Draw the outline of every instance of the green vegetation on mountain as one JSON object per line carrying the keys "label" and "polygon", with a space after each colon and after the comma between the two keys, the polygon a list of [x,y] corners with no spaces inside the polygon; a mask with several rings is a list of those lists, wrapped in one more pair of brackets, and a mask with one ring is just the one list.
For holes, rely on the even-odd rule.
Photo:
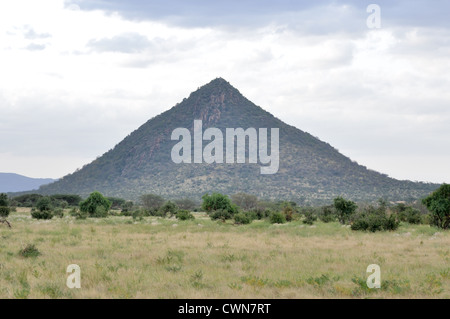
{"label": "green vegetation on mountain", "polygon": [[[68,193],[81,195],[86,198],[95,189],[110,197],[118,197],[136,201],[144,194],[157,194],[169,199],[188,198],[199,201],[204,194],[218,192],[229,195],[244,192],[254,195],[261,199],[294,201],[302,205],[325,203],[340,195],[354,201],[374,201],[381,197],[392,200],[410,200],[424,197],[436,189],[439,185],[396,180],[360,165],[341,154],[334,148],[309,134],[286,124],[247,99],[236,89],[223,79],[218,78],[194,92],[186,99],[169,110],[151,119],[129,135],[114,148],[81,169],[51,184],[43,186],[37,191],[42,194]],[[260,175],[260,164],[174,164],[171,159],[171,149],[178,141],[171,141],[171,132],[177,128],[188,128],[193,136],[193,120],[203,120],[203,130],[212,127],[218,128],[223,132],[228,128],[279,128],[280,136],[280,165],[278,173],[271,175]]]}

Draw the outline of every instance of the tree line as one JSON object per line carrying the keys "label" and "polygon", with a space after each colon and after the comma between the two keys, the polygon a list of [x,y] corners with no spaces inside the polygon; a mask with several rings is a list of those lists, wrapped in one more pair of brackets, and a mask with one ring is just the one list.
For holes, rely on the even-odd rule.
{"label": "tree line", "polygon": [[280,201],[276,202],[262,201],[252,194],[240,193],[229,196],[220,193],[204,194],[201,204],[189,198],[174,200],[167,200],[156,194],[146,194],[141,196],[139,204],[119,198],[103,196],[99,191],[92,192],[84,201],[79,195],[61,194],[46,196],[35,194],[27,194],[9,199],[6,194],[0,194],[0,222],[5,223],[8,216],[17,207],[31,207],[31,214],[34,219],[50,219],[54,217],[64,217],[64,210],[69,208],[69,214],[77,219],[94,218],[104,218],[110,215],[130,216],[134,219],[142,219],[148,216],[175,218],[182,220],[194,219],[192,212],[205,211],[212,220],[227,221],[232,219],[236,225],[248,224],[255,220],[265,219],[272,223],[283,223],[299,220],[306,224],[313,225],[318,219],[326,223],[336,221],[354,230],[371,231],[387,231],[396,230],[401,222],[406,222],[412,224],[429,224],[444,229],[450,228],[450,185],[444,183],[440,188],[420,201],[426,208],[425,212],[415,207],[401,203],[392,205],[381,198],[376,205],[370,205],[358,204],[342,197],[336,197],[330,205],[318,207],[300,207],[294,202]]}

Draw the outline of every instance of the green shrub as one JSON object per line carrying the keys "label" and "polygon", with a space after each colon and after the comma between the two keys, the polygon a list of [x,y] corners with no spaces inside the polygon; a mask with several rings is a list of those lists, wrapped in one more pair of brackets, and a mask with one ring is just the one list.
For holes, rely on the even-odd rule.
{"label": "green shrub", "polygon": [[190,199],[186,198],[182,199],[175,200],[175,203],[180,209],[185,210],[191,211],[196,208],[197,205],[196,202]]}
{"label": "green shrub", "polygon": [[304,224],[313,225],[314,223],[317,219],[317,217],[314,211],[314,210],[310,209],[312,210],[306,210],[304,214],[305,215],[305,219],[303,221]]}
{"label": "green shrub", "polygon": [[278,212],[273,212],[270,216],[269,221],[270,219],[270,223],[275,224],[282,224],[286,223],[286,221],[285,217],[282,213]]}
{"label": "green shrub", "polygon": [[122,216],[124,216],[129,217],[133,215],[133,211],[129,210],[122,210],[120,214]]}
{"label": "green shrub", "polygon": [[319,215],[319,219],[323,222],[325,223],[334,222],[336,219],[336,213],[334,210],[334,206],[323,206]]}
{"label": "green shrub", "polygon": [[393,231],[398,229],[400,223],[397,218],[396,214],[387,215],[384,209],[376,209],[371,206],[369,206],[366,210],[356,215],[351,226],[351,230],[369,231],[373,232],[380,231]]}
{"label": "green shrub", "polygon": [[8,208],[10,207],[0,206],[0,217],[1,217],[5,218],[9,216],[10,212],[10,208]]}
{"label": "green shrub", "polygon": [[406,205],[402,203],[400,203],[393,208],[393,210],[396,214],[398,218],[398,220],[403,222],[407,222],[411,224],[419,224],[422,222],[422,218],[420,210],[417,209]]}
{"label": "green shrub", "polygon": [[282,212],[287,222],[291,222],[293,219],[294,210],[293,209],[290,204],[288,204],[283,208]]}
{"label": "green shrub", "polygon": [[384,226],[384,230],[390,231],[394,231],[397,230],[400,224],[400,223],[396,217],[397,216],[391,215],[388,218],[387,216]]}
{"label": "green shrub", "polygon": [[194,215],[190,212],[186,210],[181,210],[176,213],[176,218],[180,220],[193,220],[195,219]]}
{"label": "green shrub", "polygon": [[111,202],[107,199],[99,192],[95,191],[95,192],[91,193],[89,197],[84,201],[80,202],[80,211],[84,213],[88,213],[89,217],[97,217],[102,218],[108,216],[108,212],[111,207]]}
{"label": "green shrub", "polygon": [[355,212],[357,208],[357,204],[350,200],[347,200],[341,197],[338,197],[334,199],[334,207],[336,211],[338,219],[341,224],[346,224],[350,221],[351,217]]}
{"label": "green shrub", "polygon": [[107,208],[104,207],[106,206],[98,206],[94,209],[96,210],[92,213],[91,213],[89,217],[94,218],[106,218],[108,216],[108,212]]}
{"label": "green shrub", "polygon": [[411,224],[419,224],[422,222],[422,218],[421,213],[418,209],[412,208],[411,208],[407,210],[406,215],[406,219],[405,221]]}
{"label": "green shrub", "polygon": [[270,210],[262,207],[256,207],[256,208],[250,211],[255,217],[254,219],[256,219],[260,220],[266,218],[270,216],[271,212]]}
{"label": "green shrub", "polygon": [[169,218],[176,214],[178,208],[176,204],[170,201],[167,201],[160,209],[161,217],[167,217],[168,214],[169,216]]}
{"label": "green shrub", "polygon": [[235,215],[234,214],[234,218],[235,224],[242,224],[242,225],[246,224],[250,224],[252,221],[252,220],[249,214],[243,213],[239,213]]}
{"label": "green shrub", "polygon": [[72,217],[74,217],[78,220],[82,220],[87,218],[89,215],[87,212],[83,212],[74,207],[74,209],[73,207],[69,213]]}
{"label": "green shrub", "polygon": [[131,201],[126,201],[121,207],[121,214],[124,216],[130,216],[134,205],[135,204]]}
{"label": "green shrub", "polygon": [[145,194],[140,197],[142,203],[144,208],[148,210],[159,210],[159,209],[164,203],[164,198],[158,195],[154,194]]}
{"label": "green shrub", "polygon": [[443,184],[442,186],[422,201],[423,203],[431,213],[431,223],[435,226],[444,229],[450,228],[450,184]]}
{"label": "green shrub", "polygon": [[206,194],[202,197],[203,201],[202,205],[202,209],[209,213],[215,211],[224,210],[233,215],[237,213],[238,209],[236,205],[231,203],[231,201],[228,197],[228,196],[218,193],[213,193],[212,195]]}
{"label": "green shrub", "polygon": [[145,211],[140,210],[136,210],[131,213],[132,218],[134,219],[132,220],[137,220],[141,221],[143,220],[145,215]]}
{"label": "green shrub", "polygon": [[31,212],[31,214],[32,218],[40,220],[42,219],[44,220],[48,220],[52,219],[54,215],[53,215],[52,211],[45,210],[43,211],[35,210]]}
{"label": "green shrub", "polygon": [[53,215],[57,217],[62,218],[64,217],[64,213],[62,208],[58,208],[53,211]]}
{"label": "green shrub", "polygon": [[219,210],[217,210],[211,213],[210,216],[212,220],[219,220],[219,219],[223,221],[228,220],[226,219],[230,219],[234,216],[227,210],[221,209]]}
{"label": "green shrub", "polygon": [[36,248],[34,244],[28,244],[27,246],[19,251],[19,255],[25,258],[33,257],[34,258],[39,256],[40,255],[41,255],[40,251]]}
{"label": "green shrub", "polygon": [[51,211],[53,207],[52,202],[52,200],[48,197],[42,197],[37,201],[36,208],[41,212],[47,211]]}

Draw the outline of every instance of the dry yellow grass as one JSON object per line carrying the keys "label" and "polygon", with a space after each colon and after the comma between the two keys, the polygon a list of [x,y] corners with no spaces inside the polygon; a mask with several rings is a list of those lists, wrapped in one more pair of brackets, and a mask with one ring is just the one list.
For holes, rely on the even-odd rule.
{"label": "dry yellow grass", "polygon": [[[274,226],[260,220],[246,226],[223,225],[198,215],[196,220],[186,222],[148,218],[134,223],[130,217],[111,217],[103,220],[93,219],[78,221],[70,217],[48,221],[31,220],[28,209],[21,209],[9,217],[13,230],[0,225],[0,298],[450,298],[450,234],[427,226],[402,225],[397,232],[369,233],[355,232],[336,223],[327,224],[319,223],[314,227],[304,226],[299,222]],[[382,289],[368,289],[365,284],[368,275],[365,270],[369,264],[380,264]],[[81,289],[66,288],[67,268],[71,263],[81,266]],[[32,259],[21,257],[18,252],[28,244],[34,244],[42,254]]]}

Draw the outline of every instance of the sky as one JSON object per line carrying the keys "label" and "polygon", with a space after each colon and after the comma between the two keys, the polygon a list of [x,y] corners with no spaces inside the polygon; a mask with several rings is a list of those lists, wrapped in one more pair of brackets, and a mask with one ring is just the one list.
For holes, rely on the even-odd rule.
{"label": "sky", "polygon": [[[16,0],[0,2],[0,172],[12,172],[32,177],[59,178],[76,170],[111,149],[130,133],[151,118],[171,108],[199,87],[218,77],[226,79],[250,100],[282,120],[327,142],[358,163],[398,179],[441,183],[450,181],[450,18],[450,1],[402,0],[377,1],[351,0],[344,1],[242,0],[212,1],[200,0],[130,1],[108,0]],[[367,10],[370,4],[378,4],[380,20],[372,20],[373,11]],[[379,27],[373,28],[373,21],[380,21]]]}

